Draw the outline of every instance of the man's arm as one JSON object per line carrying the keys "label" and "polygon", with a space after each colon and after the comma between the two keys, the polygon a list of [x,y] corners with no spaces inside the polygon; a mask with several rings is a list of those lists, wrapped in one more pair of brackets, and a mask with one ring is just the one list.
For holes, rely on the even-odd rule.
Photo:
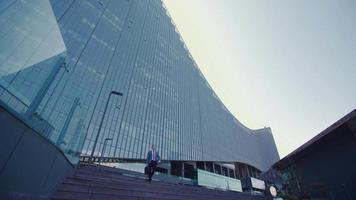
{"label": "man's arm", "polygon": [[150,152],[151,152],[150,150],[147,154],[146,159],[146,163],[149,163],[150,159]]}

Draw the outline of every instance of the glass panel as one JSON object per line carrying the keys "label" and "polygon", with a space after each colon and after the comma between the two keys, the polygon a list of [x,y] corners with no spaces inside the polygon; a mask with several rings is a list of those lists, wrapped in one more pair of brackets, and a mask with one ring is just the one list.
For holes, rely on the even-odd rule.
{"label": "glass panel", "polygon": [[23,115],[28,110],[32,103],[38,104],[44,94],[45,90],[51,82],[58,71],[58,69],[64,62],[65,53],[66,49],[56,20],[49,2],[41,0],[23,0],[17,1],[10,4],[0,4],[7,8],[0,8],[0,10],[4,10],[0,14],[0,52],[0,100],[14,111]]}
{"label": "glass panel", "polygon": [[210,187],[214,188],[218,188],[226,190],[230,190],[242,192],[241,180],[240,182],[240,180],[227,177],[209,172],[202,170],[198,169],[198,185]]}

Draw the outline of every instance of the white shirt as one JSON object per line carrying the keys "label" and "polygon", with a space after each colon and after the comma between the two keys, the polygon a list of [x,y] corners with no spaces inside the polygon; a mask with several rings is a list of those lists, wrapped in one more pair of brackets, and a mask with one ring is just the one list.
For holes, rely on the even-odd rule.
{"label": "white shirt", "polygon": [[156,154],[155,150],[152,150],[152,160],[155,161]]}

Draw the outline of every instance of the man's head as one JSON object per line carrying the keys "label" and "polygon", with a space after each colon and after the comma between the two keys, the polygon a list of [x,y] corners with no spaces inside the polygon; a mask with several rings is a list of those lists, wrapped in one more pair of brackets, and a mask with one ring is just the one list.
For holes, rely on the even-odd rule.
{"label": "man's head", "polygon": [[156,145],[154,144],[152,144],[151,147],[152,150],[156,150]]}

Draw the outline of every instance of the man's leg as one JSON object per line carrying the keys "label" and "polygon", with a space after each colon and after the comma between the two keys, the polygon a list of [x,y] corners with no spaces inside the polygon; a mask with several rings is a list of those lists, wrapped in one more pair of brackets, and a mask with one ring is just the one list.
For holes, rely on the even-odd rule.
{"label": "man's leg", "polygon": [[153,170],[149,172],[151,172],[150,176],[150,180],[154,174],[154,173],[156,169],[157,162],[153,161],[151,162],[152,164],[150,165],[152,165],[151,169]]}
{"label": "man's leg", "polygon": [[153,173],[152,174],[153,168],[153,162],[151,161],[148,166],[149,167],[148,172],[148,180],[150,181],[152,177]]}

